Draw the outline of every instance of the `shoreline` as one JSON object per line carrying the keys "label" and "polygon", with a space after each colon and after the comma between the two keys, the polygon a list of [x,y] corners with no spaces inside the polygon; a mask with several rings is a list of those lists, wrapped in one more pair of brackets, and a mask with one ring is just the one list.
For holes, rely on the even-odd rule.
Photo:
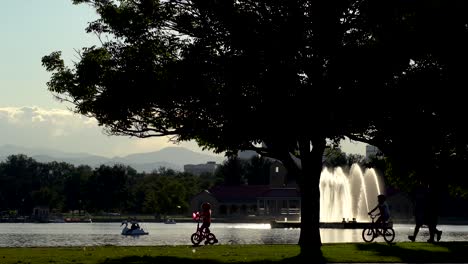
{"label": "shoreline", "polygon": [[[134,217],[138,222],[157,223],[164,223],[168,220],[173,220],[177,223],[191,223],[195,221],[190,217],[178,216],[157,217],[146,215],[135,215],[113,216],[99,216],[83,215],[81,216],[76,216],[59,218],[37,219],[32,219],[27,217],[7,218],[0,218],[0,223],[94,223],[120,223]],[[293,225],[297,225],[301,222],[297,218],[293,219],[268,217],[246,216],[248,217],[218,217],[220,218],[213,217],[211,221],[218,223],[249,223],[264,224],[285,223]],[[437,225],[468,225],[468,218],[464,217],[440,217]],[[321,227],[331,226],[330,224],[336,225],[336,223],[345,224],[357,224],[359,225],[371,223],[364,221],[358,221],[356,222],[349,221],[345,222],[320,222]],[[414,219],[394,219],[390,222],[393,224],[407,224],[411,225],[415,224]]]}

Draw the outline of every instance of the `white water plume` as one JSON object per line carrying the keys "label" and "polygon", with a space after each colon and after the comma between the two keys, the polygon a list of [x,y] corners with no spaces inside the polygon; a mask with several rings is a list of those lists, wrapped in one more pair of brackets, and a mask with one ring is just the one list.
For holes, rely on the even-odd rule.
{"label": "white water plume", "polygon": [[363,172],[358,164],[353,164],[349,170],[349,174],[345,174],[341,167],[334,168],[333,170],[323,169],[320,180],[320,222],[341,222],[344,218],[347,222],[354,218],[357,221],[369,221],[367,213],[377,205],[377,195],[383,194],[384,189],[383,182],[373,168],[368,168]]}

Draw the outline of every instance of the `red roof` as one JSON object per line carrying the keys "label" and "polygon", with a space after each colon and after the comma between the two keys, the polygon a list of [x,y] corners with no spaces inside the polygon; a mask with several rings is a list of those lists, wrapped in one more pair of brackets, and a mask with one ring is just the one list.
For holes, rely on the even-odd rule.
{"label": "red roof", "polygon": [[273,197],[277,198],[282,197],[286,198],[296,197],[300,197],[300,194],[298,189],[294,188],[274,188],[266,191],[260,196],[265,197]]}

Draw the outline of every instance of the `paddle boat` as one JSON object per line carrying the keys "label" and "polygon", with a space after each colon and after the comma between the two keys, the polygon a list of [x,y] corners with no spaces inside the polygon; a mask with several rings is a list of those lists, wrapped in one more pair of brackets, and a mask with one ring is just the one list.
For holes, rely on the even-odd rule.
{"label": "paddle boat", "polygon": [[170,218],[168,219],[166,219],[164,223],[167,224],[176,224],[176,221],[174,219]]}
{"label": "paddle boat", "polygon": [[139,223],[135,221],[131,221],[131,225],[129,229],[128,225],[129,223],[128,221],[124,221],[120,226],[125,225],[121,233],[122,235],[131,236],[148,235],[149,233],[145,231],[144,230],[144,229],[140,227]]}

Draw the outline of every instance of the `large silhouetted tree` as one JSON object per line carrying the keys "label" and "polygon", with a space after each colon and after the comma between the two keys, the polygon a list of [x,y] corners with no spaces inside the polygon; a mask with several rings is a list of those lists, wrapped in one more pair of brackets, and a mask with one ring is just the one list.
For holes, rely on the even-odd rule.
{"label": "large silhouetted tree", "polygon": [[[179,141],[196,140],[200,146],[230,155],[240,150],[255,150],[264,155],[281,160],[287,168],[297,178],[302,198],[302,220],[299,244],[303,255],[320,253],[321,242],[319,228],[319,181],[322,168],[322,157],[328,140],[335,141],[347,135],[364,140],[379,139],[377,146],[383,146],[393,139],[393,131],[400,129],[409,122],[405,112],[415,113],[421,109],[408,107],[398,112],[393,105],[399,105],[403,89],[394,90],[394,85],[399,85],[403,76],[414,67],[413,60],[418,62],[432,55],[423,47],[430,41],[415,17],[423,16],[427,8],[437,10],[441,4],[437,0],[427,4],[423,1],[354,1],[348,0],[326,1],[281,0],[269,1],[242,0],[232,1],[200,0],[172,0],[168,1],[146,0],[74,0],[73,3],[87,3],[93,6],[101,18],[89,24],[88,31],[99,35],[102,45],[82,49],[80,60],[70,69],[60,57],[59,51],[42,58],[43,65],[53,73],[47,87],[60,99],[71,102],[78,113],[96,118],[109,134],[143,137],[170,136]],[[407,87],[412,95],[420,93],[419,87]],[[403,121],[397,123],[388,122],[396,117]]]}

